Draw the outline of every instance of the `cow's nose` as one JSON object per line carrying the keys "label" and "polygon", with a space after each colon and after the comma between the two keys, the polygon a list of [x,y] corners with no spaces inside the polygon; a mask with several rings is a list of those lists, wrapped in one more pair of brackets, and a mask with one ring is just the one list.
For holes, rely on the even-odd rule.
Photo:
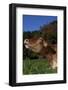
{"label": "cow's nose", "polygon": [[24,43],[24,45],[27,45],[27,43]]}
{"label": "cow's nose", "polygon": [[24,39],[24,44],[26,44],[26,41]]}

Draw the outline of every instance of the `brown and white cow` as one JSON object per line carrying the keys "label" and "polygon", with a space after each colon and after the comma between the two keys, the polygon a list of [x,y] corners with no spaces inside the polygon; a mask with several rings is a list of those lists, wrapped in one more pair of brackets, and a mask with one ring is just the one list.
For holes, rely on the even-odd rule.
{"label": "brown and white cow", "polygon": [[27,49],[31,50],[36,53],[47,58],[49,63],[50,67],[53,69],[57,68],[57,45],[55,44],[48,44],[47,41],[45,41],[41,36],[40,38],[36,38],[26,39],[24,40],[24,44]]}

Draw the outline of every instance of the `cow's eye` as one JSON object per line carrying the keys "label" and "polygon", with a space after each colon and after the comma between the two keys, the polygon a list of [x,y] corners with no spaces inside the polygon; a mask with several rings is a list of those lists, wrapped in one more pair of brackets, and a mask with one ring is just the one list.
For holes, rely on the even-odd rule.
{"label": "cow's eye", "polygon": [[27,40],[26,38],[26,42],[29,42],[28,38]]}

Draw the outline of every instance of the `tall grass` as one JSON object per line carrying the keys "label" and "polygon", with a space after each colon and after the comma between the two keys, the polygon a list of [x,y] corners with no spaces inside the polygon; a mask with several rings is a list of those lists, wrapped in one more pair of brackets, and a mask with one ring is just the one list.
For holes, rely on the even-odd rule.
{"label": "tall grass", "polygon": [[55,68],[54,70],[50,68],[49,69],[48,61],[43,59],[44,60],[38,60],[34,59],[36,60],[32,60],[26,59],[28,60],[23,60],[23,73],[24,75],[31,74],[46,74],[57,73],[57,70]]}

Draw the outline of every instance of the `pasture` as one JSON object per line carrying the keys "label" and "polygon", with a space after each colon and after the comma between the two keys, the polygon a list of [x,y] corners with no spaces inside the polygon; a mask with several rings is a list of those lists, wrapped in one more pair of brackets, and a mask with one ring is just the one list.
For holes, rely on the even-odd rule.
{"label": "pasture", "polygon": [[50,68],[49,69],[48,61],[43,59],[42,60],[40,59],[32,59],[34,60],[26,59],[28,60],[23,60],[23,73],[24,75],[37,74],[48,74],[57,73],[57,69],[54,69],[54,70]]}

